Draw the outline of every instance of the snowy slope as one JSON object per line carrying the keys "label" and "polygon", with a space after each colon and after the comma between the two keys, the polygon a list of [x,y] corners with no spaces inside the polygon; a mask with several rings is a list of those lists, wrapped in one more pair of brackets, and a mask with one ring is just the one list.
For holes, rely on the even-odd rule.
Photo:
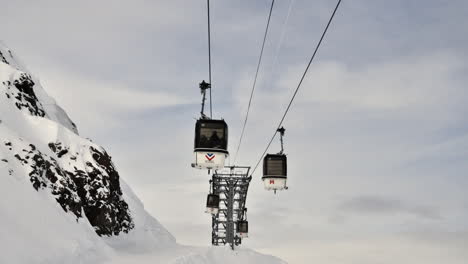
{"label": "snowy slope", "polygon": [[[79,263],[97,263],[111,257],[111,250],[95,234],[89,223],[82,221],[77,222],[71,215],[64,214],[62,209],[46,192],[35,192],[27,178],[9,175],[4,162],[0,162],[0,191],[1,195],[0,204],[0,263],[41,263],[68,263],[72,264]],[[0,151],[0,156],[4,155]]]}
{"label": "snowy slope", "polygon": [[120,176],[109,154],[100,146],[79,136],[77,127],[53,98],[49,97],[38,81],[24,66],[11,51],[0,42],[0,257],[0,263],[26,264],[43,263],[134,263],[135,258],[140,263],[198,263],[202,264],[221,263],[283,263],[276,258],[259,254],[245,248],[234,252],[223,248],[197,248],[178,245],[172,235],[153,217],[146,212],[142,203]]}
{"label": "snowy slope", "polygon": [[163,263],[172,264],[240,264],[285,264],[287,263],[275,257],[266,255],[260,254],[252,250],[241,247],[233,251],[228,247],[214,247],[208,248],[184,246],[176,246],[153,252],[146,254],[134,255],[136,254],[121,254],[104,263],[107,264],[132,264],[136,263],[143,264]]}
{"label": "snowy slope", "polygon": [[76,126],[71,120],[66,113],[55,101],[52,97],[48,96],[40,84],[38,79],[33,76],[15,54],[0,41],[0,63],[3,64],[0,73],[0,80],[4,81],[9,80],[8,75],[15,74],[19,74],[24,73],[30,75],[35,84],[34,87],[34,91],[42,107],[45,111],[45,117],[56,122],[61,124],[67,128],[78,134],[78,131]]}

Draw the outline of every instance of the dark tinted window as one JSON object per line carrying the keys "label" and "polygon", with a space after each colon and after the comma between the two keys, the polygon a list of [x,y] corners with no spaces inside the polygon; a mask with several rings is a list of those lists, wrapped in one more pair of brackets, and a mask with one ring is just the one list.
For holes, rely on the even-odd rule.
{"label": "dark tinted window", "polygon": [[238,221],[237,226],[237,232],[246,233],[248,233],[248,222],[246,221]]}
{"label": "dark tinted window", "polygon": [[207,206],[210,207],[219,207],[219,197],[218,195],[210,194],[209,194],[207,198]]}
{"label": "dark tinted window", "polygon": [[284,155],[270,155],[270,154],[265,157],[264,162],[264,175],[279,176],[286,176],[287,171],[286,170],[286,156]]}
{"label": "dark tinted window", "polygon": [[207,148],[222,149],[227,150],[227,126],[225,122],[221,120],[198,120],[196,128],[196,135],[195,148]]}

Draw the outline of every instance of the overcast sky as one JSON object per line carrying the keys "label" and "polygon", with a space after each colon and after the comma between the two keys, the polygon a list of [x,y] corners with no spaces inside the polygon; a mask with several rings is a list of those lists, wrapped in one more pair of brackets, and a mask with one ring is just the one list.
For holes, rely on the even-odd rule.
{"label": "overcast sky", "polygon": [[[259,170],[252,181],[248,198],[250,238],[243,240],[244,245],[282,258],[292,263],[415,264],[466,263],[468,256],[468,87],[468,1],[405,0],[385,1],[344,0],[285,122],[285,150],[288,155],[289,190],[275,194],[263,190]],[[129,183],[144,202],[147,209],[175,235],[180,243],[210,246],[211,218],[203,213],[208,186],[208,174],[191,168],[194,125],[198,115],[200,98],[198,83],[207,77],[206,0],[129,1],[1,0],[0,39],[18,54],[77,124],[81,134],[104,146],[111,154],[123,179]],[[329,0],[277,0],[272,15],[271,29],[243,145],[238,158],[239,165],[254,166],[275,129],[336,2]],[[215,118],[225,118],[230,128],[230,151],[235,150],[251,88],[270,2],[266,0],[212,1],[213,110]],[[269,152],[279,152],[276,140]]]}

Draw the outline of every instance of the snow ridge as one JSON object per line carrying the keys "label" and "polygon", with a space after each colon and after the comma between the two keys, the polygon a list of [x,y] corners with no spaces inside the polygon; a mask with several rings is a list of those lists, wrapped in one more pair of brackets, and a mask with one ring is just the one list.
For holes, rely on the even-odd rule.
{"label": "snow ridge", "polygon": [[0,72],[0,82],[3,86],[7,86],[8,93],[7,97],[10,96],[15,99],[15,103],[20,110],[24,108],[31,112],[31,114],[38,116],[42,116],[63,125],[78,135],[78,131],[76,126],[71,120],[64,110],[56,103],[54,99],[47,95],[47,94],[40,84],[39,80],[32,75],[14,53],[0,41],[0,63],[2,68]]}

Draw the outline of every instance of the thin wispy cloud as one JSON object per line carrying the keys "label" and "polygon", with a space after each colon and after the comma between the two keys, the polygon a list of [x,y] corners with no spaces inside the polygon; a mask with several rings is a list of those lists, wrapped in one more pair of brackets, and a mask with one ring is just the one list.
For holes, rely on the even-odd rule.
{"label": "thin wispy cloud", "polygon": [[402,214],[435,220],[441,219],[441,216],[437,209],[429,206],[411,204],[397,199],[375,196],[360,196],[346,201],[340,204],[337,208],[341,213],[351,213],[351,214],[363,217],[371,215],[396,216],[397,217]]}

